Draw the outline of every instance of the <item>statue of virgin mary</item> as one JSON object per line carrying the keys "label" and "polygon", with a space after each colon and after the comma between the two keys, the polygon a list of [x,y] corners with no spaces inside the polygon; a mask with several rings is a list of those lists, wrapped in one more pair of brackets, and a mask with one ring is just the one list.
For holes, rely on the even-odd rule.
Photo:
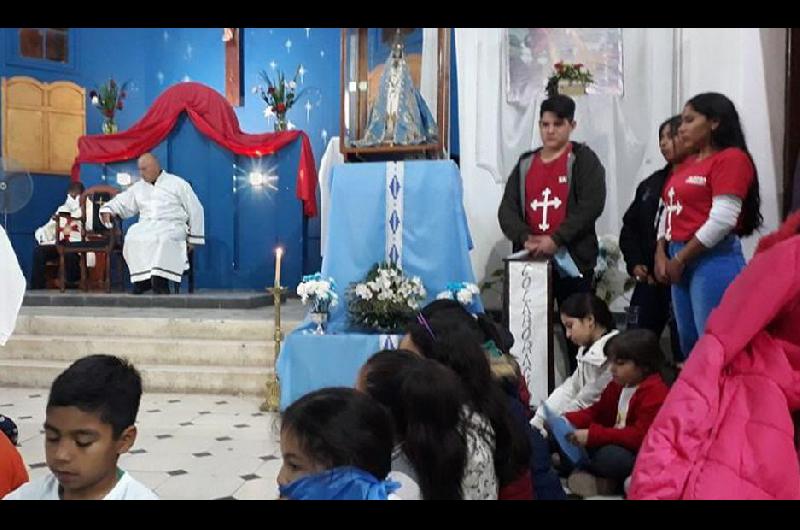
{"label": "statue of virgin mary", "polygon": [[438,142],[438,131],[434,118],[422,96],[413,84],[409,67],[406,61],[404,46],[398,34],[380,79],[378,93],[374,104],[370,110],[365,133],[362,139],[355,142],[356,146],[362,147],[388,145],[415,145]]}

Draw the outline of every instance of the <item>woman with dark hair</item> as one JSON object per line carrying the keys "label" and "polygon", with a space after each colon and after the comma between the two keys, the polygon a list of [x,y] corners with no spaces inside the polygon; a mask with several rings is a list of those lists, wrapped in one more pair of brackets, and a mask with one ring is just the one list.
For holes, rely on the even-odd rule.
{"label": "woman with dark hair", "polygon": [[669,321],[673,355],[681,359],[677,328],[672,317],[670,287],[656,281],[654,259],[657,241],[657,232],[659,215],[664,206],[660,199],[667,178],[684,157],[683,149],[676,140],[677,132],[681,122],[681,115],[676,115],[663,122],[659,128],[659,146],[661,153],[666,161],[666,165],[653,173],[638,185],[634,198],[623,217],[623,224],[619,239],[619,245],[625,259],[627,271],[637,282],[632,295],[627,313],[627,329],[643,328],[651,330],[660,336]]}
{"label": "woman with dark hair", "polygon": [[[468,458],[467,473],[464,480],[465,492],[468,487],[481,494],[471,498],[497,499],[503,488],[511,484],[527,485],[527,494],[514,494],[515,498],[522,496],[532,497],[532,486],[528,466],[530,455],[530,443],[524,432],[512,414],[506,396],[498,383],[493,380],[488,359],[481,345],[480,337],[459,318],[445,313],[432,315],[429,319],[420,313],[417,320],[407,325],[407,333],[400,346],[443,364],[453,370],[459,377],[465,389],[469,411],[467,428]],[[473,473],[469,470],[484,469],[482,473]]]}
{"label": "woman with dark hair", "polygon": [[[446,299],[434,301],[422,309],[422,316],[429,319],[433,317],[449,319],[461,323],[475,335],[475,339],[481,343],[489,363],[492,376],[504,392],[509,409],[519,429],[527,436],[530,448],[529,455],[529,467],[535,498],[542,500],[562,500],[566,498],[558,476],[552,468],[548,443],[542,436],[529,425],[532,415],[530,405],[530,396],[525,379],[521,372],[518,364],[510,352],[514,339],[508,330],[498,325],[486,314],[471,315],[460,303],[453,300]],[[501,487],[499,499],[524,497],[525,476]],[[423,343],[427,338],[423,336],[418,339]]]}
{"label": "woman with dark hair", "polygon": [[[392,414],[395,430],[395,447],[392,454],[392,472],[389,477],[403,485],[396,493],[405,500],[460,500],[465,497],[470,498],[473,492],[467,491],[463,483],[467,461],[467,446],[464,420],[466,401],[461,381],[454,372],[441,364],[405,350],[383,350],[373,355],[360,370],[356,387],[386,407]],[[416,485],[419,491],[412,491]],[[406,477],[414,483],[409,484]]]}
{"label": "woman with dark hair", "polygon": [[423,308],[421,312],[425,318],[430,318],[434,315],[444,318],[456,320],[470,329],[481,344],[488,358],[493,377],[501,386],[506,393],[517,398],[524,409],[525,414],[530,418],[530,394],[524,377],[515,358],[509,353],[515,341],[510,331],[496,324],[493,319],[484,313],[473,315],[457,301],[449,299],[440,299],[432,302]]}
{"label": "woman with dark hair", "polygon": [[690,99],[683,109],[679,135],[682,146],[690,155],[671,175],[661,196],[665,206],[655,258],[657,280],[672,283],[673,301],[683,356],[687,356],[704,330],[708,315],[718,304],[725,290],[745,265],[739,237],[751,235],[762,223],[757,172],[746,144],[739,117],[734,104],[725,96],[718,93],[702,93]]}

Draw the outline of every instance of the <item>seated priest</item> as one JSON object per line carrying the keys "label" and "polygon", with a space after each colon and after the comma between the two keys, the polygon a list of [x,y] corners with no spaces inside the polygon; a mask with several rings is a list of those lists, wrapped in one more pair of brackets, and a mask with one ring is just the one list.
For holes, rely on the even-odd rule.
{"label": "seated priest", "polygon": [[101,207],[100,213],[103,223],[110,227],[111,215],[128,218],[139,214],[139,221],[130,227],[125,237],[123,252],[134,287],[134,294],[140,294],[152,288],[154,294],[166,294],[170,292],[168,281],[180,282],[183,272],[189,268],[187,246],[204,245],[204,210],[189,183],[177,176],[162,170],[158,160],[152,153],[147,153],[138,158],[138,166],[142,179]]}
{"label": "seated priest", "polygon": [[[79,180],[69,183],[66,200],[62,205],[58,207],[47,223],[37,229],[34,234],[37,244],[34,250],[31,289],[46,289],[46,281],[45,274],[47,260],[58,259],[58,253],[55,245],[58,219],[58,213],[68,213],[72,220],[69,230],[65,229],[64,234],[69,232],[70,241],[79,241],[81,236],[80,226],[81,210],[79,199],[84,190],[84,186]],[[75,253],[65,254],[65,272],[67,287],[76,287],[80,279],[79,256]]]}

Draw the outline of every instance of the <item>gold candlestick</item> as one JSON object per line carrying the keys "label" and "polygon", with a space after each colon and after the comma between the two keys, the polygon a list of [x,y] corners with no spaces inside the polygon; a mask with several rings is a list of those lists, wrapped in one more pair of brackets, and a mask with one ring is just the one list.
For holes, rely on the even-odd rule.
{"label": "gold candlestick", "polygon": [[277,365],[282,341],[281,318],[281,296],[284,290],[283,288],[276,284],[274,288],[267,288],[267,292],[272,292],[274,299],[274,306],[275,310],[274,317],[274,332],[275,354],[273,369],[273,374],[266,380],[266,395],[264,403],[260,406],[260,410],[264,412],[275,412],[279,411],[280,399],[280,383],[277,374]]}

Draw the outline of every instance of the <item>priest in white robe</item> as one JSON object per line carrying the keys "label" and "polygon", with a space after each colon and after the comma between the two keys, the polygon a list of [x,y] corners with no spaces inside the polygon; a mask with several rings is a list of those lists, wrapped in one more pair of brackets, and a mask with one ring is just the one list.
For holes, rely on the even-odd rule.
{"label": "priest in white robe", "polygon": [[204,245],[204,209],[188,182],[177,176],[162,170],[158,159],[149,152],[139,157],[138,166],[142,179],[101,207],[100,213],[103,223],[109,224],[113,214],[125,219],[139,214],[139,221],[130,227],[125,237],[123,252],[134,287],[134,293],[139,294],[151,288],[155,294],[169,294],[169,281],[180,282],[183,274],[189,267],[186,245]]}

